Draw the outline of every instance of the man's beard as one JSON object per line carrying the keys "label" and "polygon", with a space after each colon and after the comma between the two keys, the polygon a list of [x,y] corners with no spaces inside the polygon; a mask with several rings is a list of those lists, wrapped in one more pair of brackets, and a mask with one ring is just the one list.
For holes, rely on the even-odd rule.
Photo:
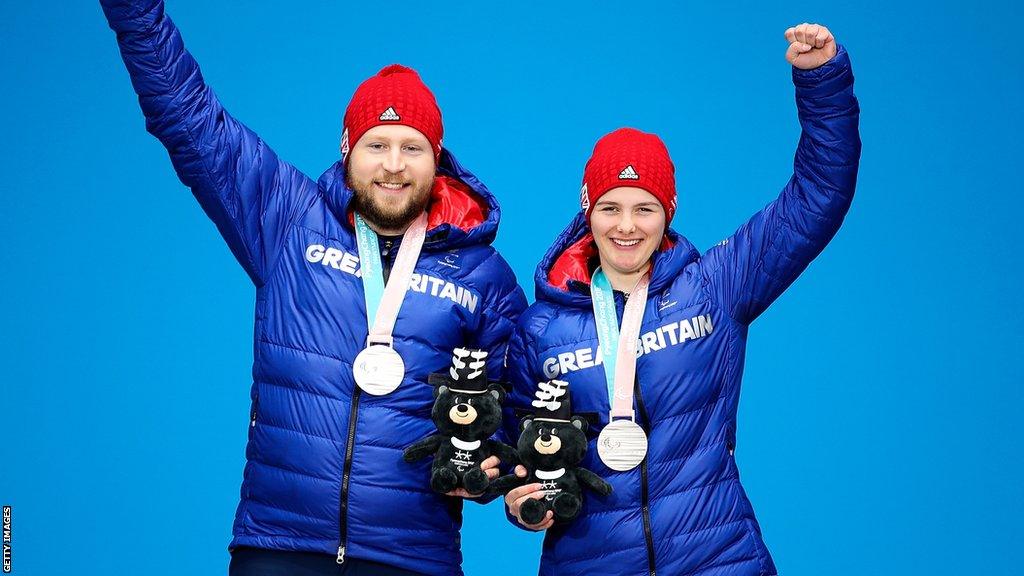
{"label": "man's beard", "polygon": [[353,193],[352,207],[363,218],[378,228],[388,230],[403,230],[425,211],[429,203],[433,186],[433,179],[418,188],[413,187],[406,197],[402,198],[400,202],[384,204],[378,201],[374,195],[372,180],[365,186],[355,183],[346,172],[345,178],[346,184]]}

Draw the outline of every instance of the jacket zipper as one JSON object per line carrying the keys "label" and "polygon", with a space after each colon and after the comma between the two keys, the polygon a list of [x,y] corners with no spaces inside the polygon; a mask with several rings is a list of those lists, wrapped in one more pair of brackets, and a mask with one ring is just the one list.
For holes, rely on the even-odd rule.
{"label": "jacket zipper", "polygon": [[259,402],[259,394],[257,389],[255,394],[251,409],[250,422],[250,427],[255,428],[257,421],[258,410]]}
{"label": "jacket zipper", "polygon": [[[656,576],[655,556],[650,514],[648,467],[648,459],[646,455],[640,463],[641,483],[641,507],[645,541],[647,552],[648,567],[650,576]],[[634,376],[634,395],[642,426],[649,439],[650,435],[650,421],[643,400],[640,388],[639,378]],[[619,319],[621,323],[621,316],[624,312],[625,301],[629,299],[629,294],[622,292],[620,315]],[[618,305],[620,299],[616,299]]]}
{"label": "jacket zipper", "polygon": [[339,522],[340,528],[340,543],[338,548],[336,562],[342,565],[345,556],[347,540],[347,502],[353,455],[355,431],[358,417],[358,407],[361,396],[361,389],[354,386],[347,438],[340,498]]}
{"label": "jacket zipper", "polygon": [[[650,576],[656,575],[654,546],[651,527],[650,512],[648,469],[647,465],[648,459],[646,455],[640,464],[641,480],[641,496],[642,514],[647,551],[648,565]],[[649,438],[650,432],[650,421],[643,402],[638,379],[634,387],[636,401],[643,427]]]}
{"label": "jacket zipper", "polygon": [[[355,432],[358,418],[358,408],[362,390],[356,386],[353,391],[347,438],[340,497],[339,514],[340,541],[335,562],[340,565],[344,563],[347,543],[347,502],[353,457]],[[383,274],[385,285],[389,277],[392,266],[390,255],[394,240],[385,240],[381,253],[383,260]]]}
{"label": "jacket zipper", "polygon": [[383,263],[383,278],[386,285],[389,278],[392,267],[392,262],[390,257],[389,257],[395,241],[390,239],[384,241],[384,244],[381,252]]}

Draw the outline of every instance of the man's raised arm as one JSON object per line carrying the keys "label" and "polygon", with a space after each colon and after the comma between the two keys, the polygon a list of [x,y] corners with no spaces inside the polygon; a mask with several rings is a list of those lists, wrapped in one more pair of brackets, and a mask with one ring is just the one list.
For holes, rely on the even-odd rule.
{"label": "man's raised arm", "polygon": [[165,12],[163,0],[100,0],[111,28],[116,32],[120,50],[146,118],[147,130],[158,138],[167,149],[180,179],[190,187],[206,213],[214,222],[235,256],[255,283],[261,285],[272,270],[291,220],[313,196],[316,184],[283,161],[256,135],[229,115],[204,80],[197,64],[185,48],[178,30]]}

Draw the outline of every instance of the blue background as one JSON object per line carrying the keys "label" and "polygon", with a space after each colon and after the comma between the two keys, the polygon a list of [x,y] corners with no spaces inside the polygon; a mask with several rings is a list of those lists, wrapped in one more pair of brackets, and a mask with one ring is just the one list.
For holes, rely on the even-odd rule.
{"label": "blue background", "polygon": [[[789,176],[799,130],[782,32],[803,20],[828,24],[852,55],[862,109],[863,156],[857,198],[841,232],[809,270],[751,330],[736,456],[771,550],[783,575],[1019,574],[1022,537],[1021,380],[1021,88],[1019,3],[918,2],[536,3],[304,2],[169,0],[169,11],[225,105],[300,169],[316,176],[336,159],[343,109],[358,82],[394,60],[416,67],[435,92],[445,114],[446,145],[498,195],[505,205],[499,246],[532,296],[533,265],[575,210],[582,167],[599,135],[624,124],[662,134],[677,164],[681,207],[674,226],[706,250],[775,196]],[[162,146],[147,134],[116,45],[96,2],[4,1],[0,18],[3,122],[0,140],[0,502],[14,506],[14,574],[225,574],[228,542],[242,472],[250,379],[253,294],[249,281],[170,166]],[[467,574],[517,575],[535,573],[541,539],[508,526],[496,504],[467,506],[463,548]]]}

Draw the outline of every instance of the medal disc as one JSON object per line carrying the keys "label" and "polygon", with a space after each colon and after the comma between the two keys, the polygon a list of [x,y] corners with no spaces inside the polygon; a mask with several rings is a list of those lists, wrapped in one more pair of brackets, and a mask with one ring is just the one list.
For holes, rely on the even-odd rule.
{"label": "medal disc", "polygon": [[380,396],[388,394],[395,390],[401,383],[405,373],[405,367],[403,359],[394,349],[386,345],[372,345],[359,352],[353,364],[353,373],[356,383],[364,392],[376,396]]}
{"label": "medal disc", "polygon": [[646,434],[640,426],[631,420],[623,419],[610,422],[599,434],[597,445],[599,457],[608,468],[618,471],[628,471],[639,465],[646,455],[648,444]]}

